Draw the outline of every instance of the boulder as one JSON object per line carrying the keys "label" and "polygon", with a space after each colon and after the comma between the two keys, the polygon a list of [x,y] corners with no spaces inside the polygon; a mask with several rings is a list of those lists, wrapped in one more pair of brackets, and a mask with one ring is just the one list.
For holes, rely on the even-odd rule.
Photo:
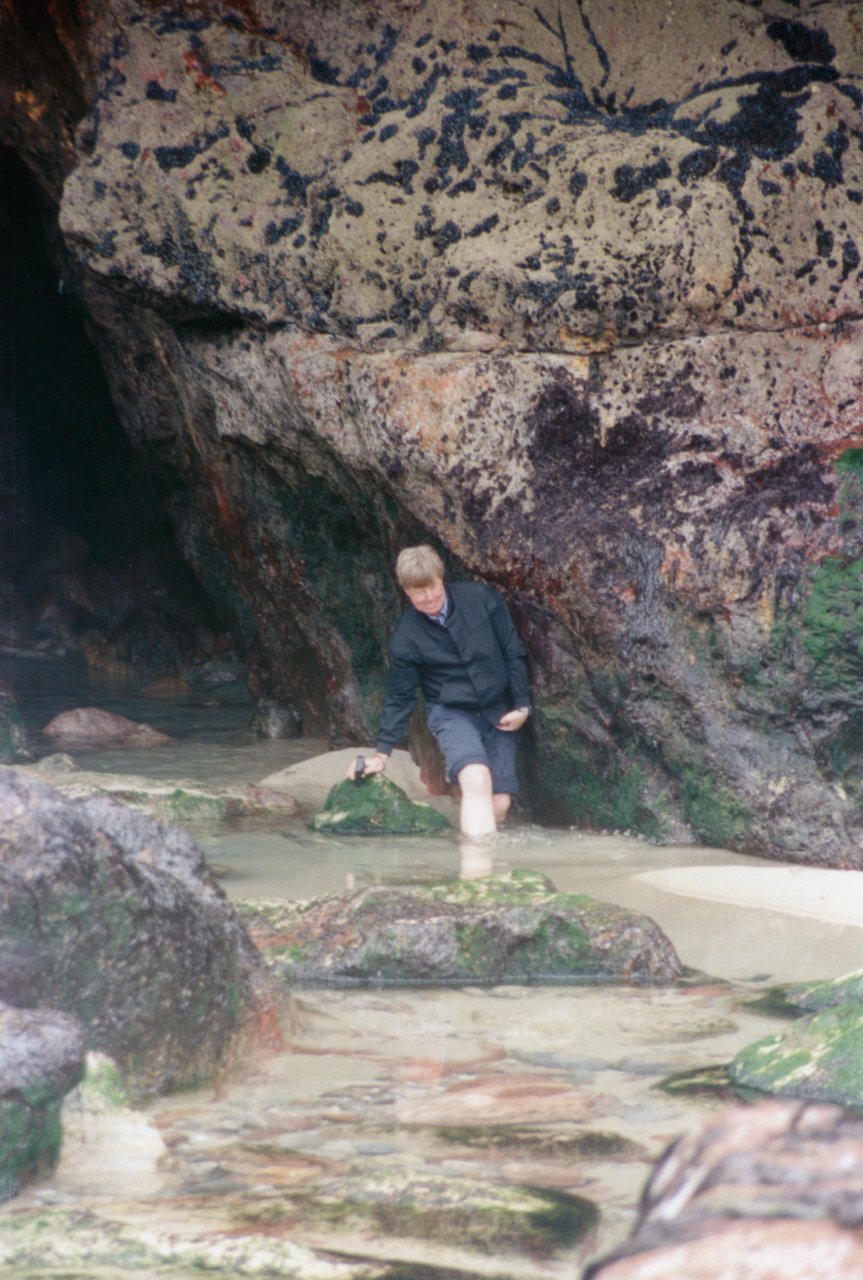
{"label": "boulder", "polygon": [[136,1093],[154,1092],[207,1078],[224,1064],[245,1031],[253,1032],[256,1022],[272,1022],[276,1008],[263,963],[208,869],[202,851],[188,835],[102,796],[72,801],[47,784],[0,769],[0,998],[24,1007],[47,1005],[75,1015],[85,1026],[88,1046],[113,1057]]}
{"label": "boulder", "polygon": [[0,1003],[0,1200],[14,1196],[26,1180],[50,1170],[58,1159],[62,1134],[60,1114],[63,1098],[83,1077],[85,1061],[85,1036],[83,1028],[75,1017],[48,1009],[20,1009]]}
{"label": "boulder", "polygon": [[409,888],[377,886],[305,903],[261,908],[249,903],[243,910],[250,932],[276,972],[290,982],[363,983],[464,983],[493,985],[508,982],[552,981],[663,984],[676,982],[683,970],[672,945],[651,919],[579,894],[559,894],[547,878],[532,871],[516,870],[504,875],[466,881],[443,881]]}
{"label": "boulder", "polygon": [[169,737],[147,724],[134,722],[121,715],[92,707],[85,707],[63,712],[55,717],[43,728],[42,733],[60,746],[96,748],[101,747],[147,747],[159,745],[170,741]]}
{"label": "boulder", "polygon": [[856,1001],[837,1005],[800,1019],[784,1030],[760,1040],[740,1051],[729,1066],[729,1074],[735,1085],[769,1094],[835,1103],[863,1109],[863,1003]]}
{"label": "boulder", "polygon": [[442,814],[424,801],[412,801],[401,788],[380,773],[357,781],[343,780],[331,789],[324,804],[324,809],[312,817],[309,824],[313,830],[334,835],[357,836],[435,835],[451,830],[450,823]]}
{"label": "boulder", "polygon": [[0,680],[0,764],[7,764],[32,759],[27,732],[17,707],[15,696],[9,686]]}
{"label": "boulder", "polygon": [[644,1191],[638,1224],[629,1240],[610,1257],[587,1268],[584,1280],[749,1280],[855,1280],[863,1273],[863,1208],[859,1192],[859,1172],[863,1158],[863,1119],[835,1107],[764,1102],[757,1106],[724,1111],[692,1135],[679,1140],[664,1154]]}

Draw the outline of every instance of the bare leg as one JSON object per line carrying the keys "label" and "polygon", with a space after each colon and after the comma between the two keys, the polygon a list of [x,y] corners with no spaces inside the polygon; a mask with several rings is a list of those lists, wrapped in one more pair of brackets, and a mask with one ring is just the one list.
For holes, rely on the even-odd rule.
{"label": "bare leg", "polygon": [[493,805],[491,772],[485,764],[471,764],[466,766],[458,773],[458,782],[462,795],[460,814],[461,833],[467,838],[480,839],[492,836],[496,830],[495,810]]}
{"label": "bare leg", "polygon": [[492,799],[493,811],[497,823],[502,824],[506,818],[510,808],[512,798],[509,793],[494,793]]}

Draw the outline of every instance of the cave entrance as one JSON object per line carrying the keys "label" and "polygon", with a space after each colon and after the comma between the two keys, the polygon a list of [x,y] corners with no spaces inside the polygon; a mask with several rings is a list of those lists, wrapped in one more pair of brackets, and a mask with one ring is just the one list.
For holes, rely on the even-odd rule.
{"label": "cave entrance", "polygon": [[[146,633],[163,648],[184,633],[188,638],[219,625],[193,573],[181,558],[156,485],[122,429],[97,352],[86,332],[83,313],[64,289],[63,249],[53,214],[23,163],[10,148],[0,148],[0,323],[3,335],[0,353],[0,586],[6,646],[62,653],[83,645],[82,636],[111,634],[137,616],[141,633],[136,650],[144,669],[173,661],[169,654],[147,654]],[[183,656],[184,645],[177,642],[174,664]]]}

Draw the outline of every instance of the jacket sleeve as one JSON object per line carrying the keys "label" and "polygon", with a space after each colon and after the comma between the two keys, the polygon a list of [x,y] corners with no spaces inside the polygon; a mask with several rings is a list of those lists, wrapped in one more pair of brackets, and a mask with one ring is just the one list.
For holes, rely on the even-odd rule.
{"label": "jacket sleeve", "polygon": [[513,708],[531,707],[531,694],[527,663],[527,652],[517,632],[504,599],[498,592],[492,589],[492,601],[489,614],[508,672],[509,686]]}
{"label": "jacket sleeve", "polygon": [[376,745],[381,752],[389,754],[404,735],[416,701],[416,696],[420,681],[420,670],[418,662],[394,642],[390,649],[391,664],[387,694],[383,707]]}

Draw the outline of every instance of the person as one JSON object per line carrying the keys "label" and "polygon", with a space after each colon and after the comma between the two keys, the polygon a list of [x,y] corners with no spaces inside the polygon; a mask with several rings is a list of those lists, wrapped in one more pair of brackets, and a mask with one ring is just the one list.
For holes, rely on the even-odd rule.
{"label": "person", "polygon": [[420,688],[425,696],[428,726],[443,750],[450,782],[457,782],[461,791],[460,823],[463,836],[481,840],[491,836],[506,816],[518,787],[515,760],[515,734],[532,714],[526,652],[502,596],[491,586],[476,581],[445,584],[443,560],[430,546],[422,545],[403,549],[396,561],[396,578],[410,603],[390,639],[390,678],[378,732],[376,753],[366,761],[366,774],[384,771],[393,749],[404,734]]}

